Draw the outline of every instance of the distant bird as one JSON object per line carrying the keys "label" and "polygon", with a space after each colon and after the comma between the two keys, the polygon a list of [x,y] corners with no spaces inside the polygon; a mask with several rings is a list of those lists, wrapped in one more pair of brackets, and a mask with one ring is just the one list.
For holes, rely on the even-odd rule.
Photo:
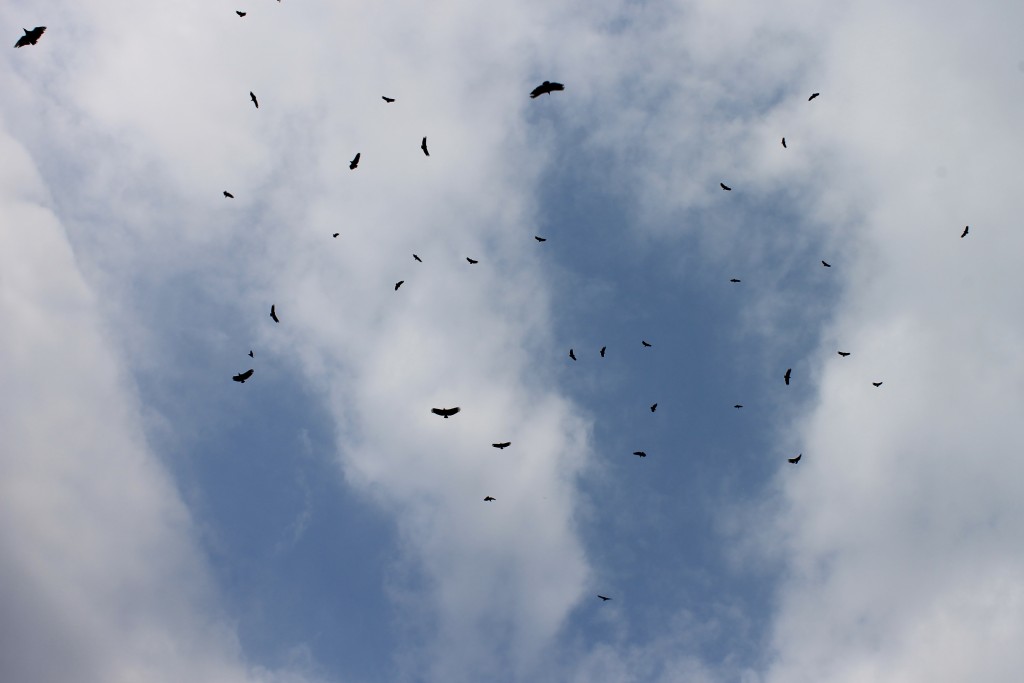
{"label": "distant bird", "polygon": [[279,320],[276,314],[275,306],[276,305],[272,304],[270,315],[270,316],[274,321],[275,323],[279,323]]}
{"label": "distant bird", "polygon": [[435,408],[431,409],[431,412],[437,415],[441,416],[446,419],[451,416],[456,414],[461,411],[459,407],[455,407],[453,408]]}
{"label": "distant bird", "polygon": [[240,383],[243,383],[253,375],[254,371],[252,368],[242,373],[236,375],[232,377],[233,380]]}
{"label": "distant bird", "polygon": [[397,291],[404,282],[404,280],[397,282],[394,287],[395,291]]}
{"label": "distant bird", "polygon": [[789,458],[788,461],[791,464],[797,464],[800,460],[802,456],[802,453],[797,456],[793,458]]}
{"label": "distant bird", "polygon": [[571,348],[569,352],[569,356],[572,360],[576,361],[577,359],[574,353],[574,350]]}
{"label": "distant bird", "polygon": [[236,13],[239,17],[243,17],[246,16],[246,12],[240,11],[236,11]]}
{"label": "distant bird", "polygon": [[847,352],[839,351],[836,353],[842,357],[846,357],[852,354],[850,353],[852,352]]}
{"label": "distant bird", "polygon": [[737,409],[740,409],[744,407],[742,404],[735,404],[733,407]]}
{"label": "distant bird", "polygon": [[254,354],[252,350],[250,350],[248,354],[250,357],[254,358]]}
{"label": "distant bird", "polygon": [[395,98],[390,98],[386,96],[382,96],[382,99],[387,103],[391,103],[395,102]]}
{"label": "distant bird", "polygon": [[361,153],[357,153],[350,163],[349,170],[355,170],[358,166],[361,155]]}
{"label": "distant bird", "polygon": [[645,340],[642,340],[642,343],[643,347],[650,347],[653,345]]}
{"label": "distant bird", "polygon": [[511,442],[504,442],[502,443],[494,443],[491,445],[495,448],[500,449],[508,448],[506,447],[510,446]]}
{"label": "distant bird", "polygon": [[612,598],[601,595],[596,596],[598,597],[603,601],[607,601],[612,600],[610,599]]}
{"label": "distant bird", "polygon": [[421,262],[422,264],[422,260],[418,255],[414,254],[413,253],[413,257],[417,262]]}
{"label": "distant bird", "polygon": [[227,191],[224,191],[223,193],[224,197],[229,198],[234,198],[234,195],[231,193]]}
{"label": "distant bird", "polygon": [[876,387],[880,387],[883,383],[884,382],[872,382],[872,385]]}
{"label": "distant bird", "polygon": [[788,368],[784,375],[784,380],[787,387],[790,383],[791,375],[791,368]]}
{"label": "distant bird", "polygon": [[600,350],[600,355],[602,358],[605,357],[606,350],[606,346],[603,346]]}
{"label": "distant bird", "polygon": [[420,148],[424,153],[427,156],[429,156],[429,152],[427,146],[427,138],[423,136]]}
{"label": "distant bird", "polygon": [[960,237],[963,238],[968,235],[969,230],[969,226],[965,226],[965,227]]}
{"label": "distant bird", "polygon": [[650,410],[652,413],[656,411],[658,404],[659,403],[655,403],[650,406]]}
{"label": "distant bird", "polygon": [[733,189],[732,188],[720,182],[720,185],[723,190],[727,191],[731,191]]}
{"label": "distant bird", "polygon": [[335,233],[333,233],[332,236],[334,238],[336,238],[341,234],[337,232]]}
{"label": "distant bird", "polygon": [[812,94],[811,94],[807,101],[810,101],[814,99],[820,95],[820,93],[816,92]]}
{"label": "distant bird", "polygon": [[833,267],[829,263],[823,260],[821,262],[824,267],[829,267],[827,268]]}
{"label": "distant bird", "polygon": [[787,148],[787,146],[785,138],[783,137],[781,141],[782,146],[785,148]]}
{"label": "distant bird", "polygon": [[250,91],[250,97],[256,108],[258,109],[259,107],[258,101],[256,97],[252,91]]}
{"label": "distant bird", "polygon": [[643,458],[647,456],[647,454],[643,451],[637,451],[633,452],[633,454],[639,457]]}
{"label": "distant bird", "polygon": [[742,280],[735,278],[730,279],[731,284],[732,283],[740,283],[741,281]]}
{"label": "distant bird", "polygon": [[539,242],[543,242],[547,241],[547,239],[539,236],[535,236],[535,240]]}
{"label": "distant bird", "polygon": [[479,261],[468,257],[466,259],[469,264],[477,264],[478,262]]}
{"label": "distant bird", "polygon": [[35,45],[45,31],[47,27],[35,27],[33,30],[23,29],[24,35],[18,39],[14,47],[18,48],[29,45]]}
{"label": "distant bird", "polygon": [[564,85],[560,83],[545,81],[531,92],[530,97],[535,98],[543,94],[550,94],[551,92],[564,90]]}
{"label": "distant bird", "polygon": [[496,500],[495,498],[490,496],[486,496],[484,499],[484,502],[494,501]]}

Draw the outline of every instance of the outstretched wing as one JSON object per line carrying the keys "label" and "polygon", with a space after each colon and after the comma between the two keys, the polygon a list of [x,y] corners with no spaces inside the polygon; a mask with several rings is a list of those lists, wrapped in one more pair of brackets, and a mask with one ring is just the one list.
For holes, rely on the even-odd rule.
{"label": "outstretched wing", "polygon": [[253,375],[254,371],[253,369],[249,369],[249,370],[234,376],[232,379],[237,382],[243,383]]}
{"label": "outstretched wing", "polygon": [[452,408],[434,408],[430,411],[435,414],[446,418],[456,414],[461,411],[459,407]]}

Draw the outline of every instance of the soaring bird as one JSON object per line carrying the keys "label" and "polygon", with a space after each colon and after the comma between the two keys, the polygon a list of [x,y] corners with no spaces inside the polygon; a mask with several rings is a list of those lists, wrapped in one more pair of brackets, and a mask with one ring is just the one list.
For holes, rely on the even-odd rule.
{"label": "soaring bird", "polygon": [[656,411],[658,404],[659,403],[655,403],[650,406],[650,410],[652,413]]}
{"label": "soaring bird", "polygon": [[600,350],[600,355],[602,358],[605,357],[606,350],[606,346],[603,346]]}
{"label": "soaring bird", "polygon": [[645,340],[642,340],[642,343],[643,347],[650,347],[653,345]]}
{"label": "soaring bird", "polygon": [[737,409],[740,409],[744,407],[742,404],[735,404],[733,407]]}
{"label": "soaring bird", "polygon": [[601,595],[596,595],[603,601],[607,601],[612,600],[610,599],[612,598]]}
{"label": "soaring bird", "polygon": [[382,96],[382,99],[387,103],[391,103],[395,102],[395,98],[390,98],[386,96]]}
{"label": "soaring bird", "polygon": [[785,148],[787,148],[787,146],[784,136],[781,141],[782,146]]}
{"label": "soaring bird", "polygon": [[637,456],[642,458],[646,457],[647,454],[643,451],[636,451],[632,453]]}
{"label": "soaring bird", "polygon": [[564,90],[564,85],[560,83],[545,81],[531,92],[530,97],[535,98],[543,94],[550,94],[551,92]]}
{"label": "soaring bird", "polygon": [[274,321],[275,323],[279,323],[279,320],[276,314],[275,306],[276,305],[272,304],[270,315],[270,316]]}
{"label": "soaring bird", "polygon": [[484,498],[484,502],[494,501],[497,499],[495,498],[490,496],[487,496]]}
{"label": "soaring bird", "polygon": [[511,442],[503,442],[501,443],[494,443],[491,445],[495,448],[500,449],[508,448],[506,447],[510,446]]}
{"label": "soaring bird", "polygon": [[417,255],[414,252],[413,256],[414,260],[415,260],[422,263],[422,259]]}
{"label": "soaring bird", "polygon": [[790,383],[791,375],[791,368],[788,368],[784,375],[784,380],[787,387]]}
{"label": "soaring bird", "polygon": [[427,138],[423,136],[420,148],[426,156],[429,156],[429,152],[427,146]]}
{"label": "soaring bird", "polygon": [[252,350],[250,350],[248,354],[250,357],[254,358],[254,354]]}
{"label": "soaring bird", "polygon": [[455,407],[453,408],[435,408],[431,409],[431,412],[437,415],[441,416],[446,419],[451,416],[456,414],[461,411],[459,407]]}
{"label": "soaring bird", "polygon": [[539,236],[535,236],[535,240],[539,242],[543,242],[547,241],[547,238],[544,238]]}
{"label": "soaring bird", "polygon": [[240,383],[243,383],[253,375],[254,371],[252,368],[248,370],[232,377],[233,380]]}
{"label": "soaring bird", "polygon": [[825,267],[833,267],[829,263],[823,260],[821,260],[822,265]]}
{"label": "soaring bird", "polygon": [[839,351],[836,353],[842,357],[846,357],[852,354],[850,353],[852,352],[847,352]]}
{"label": "soaring bird", "polygon": [[807,101],[810,101],[814,99],[820,95],[820,93],[816,92],[812,94],[811,94]]}
{"label": "soaring bird", "polygon": [[802,456],[802,453],[797,456],[793,458],[789,458],[788,461],[791,464],[797,464],[800,460]]}
{"label": "soaring bird", "polygon": [[404,280],[397,282],[394,287],[395,291],[397,291],[404,282]]}
{"label": "soaring bird", "polygon": [[33,30],[23,29],[24,35],[18,39],[14,47],[18,48],[29,45],[35,45],[45,31],[47,27],[35,27]]}
{"label": "soaring bird", "polygon": [[333,233],[332,236],[334,238],[336,238],[341,234],[337,232],[335,233]]}
{"label": "soaring bird", "polygon": [[735,278],[731,278],[730,281],[732,283],[739,283],[742,281],[739,279]]}
{"label": "soaring bird", "polygon": [[224,197],[229,198],[234,198],[234,195],[231,193],[227,191],[224,191],[223,193]]}
{"label": "soaring bird", "polygon": [[349,170],[355,170],[358,166],[361,155],[361,153],[357,153],[350,163]]}
{"label": "soaring bird", "polygon": [[256,97],[252,91],[250,91],[250,97],[256,108],[258,109],[259,107],[258,101]]}
{"label": "soaring bird", "polygon": [[572,360],[576,361],[577,359],[574,353],[574,350],[571,348],[569,352],[569,356]]}
{"label": "soaring bird", "polygon": [[960,237],[963,238],[968,235],[969,230],[969,226],[965,226],[965,227]]}
{"label": "soaring bird", "polygon": [[236,14],[240,17],[242,17],[246,16],[246,12],[236,10]]}
{"label": "soaring bird", "polygon": [[727,191],[731,191],[733,189],[732,188],[720,182],[720,185],[723,190]]}
{"label": "soaring bird", "polygon": [[466,259],[469,264],[477,264],[478,262],[479,261],[468,257]]}
{"label": "soaring bird", "polygon": [[876,387],[879,387],[884,383],[880,381],[881,382],[872,382],[872,385]]}

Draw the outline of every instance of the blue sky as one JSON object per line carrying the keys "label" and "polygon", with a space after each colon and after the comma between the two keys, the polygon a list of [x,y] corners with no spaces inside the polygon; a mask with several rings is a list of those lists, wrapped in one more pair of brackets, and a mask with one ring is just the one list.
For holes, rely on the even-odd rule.
{"label": "blue sky", "polygon": [[[473,2],[348,4],[259,0],[234,7],[187,0],[166,7],[102,0],[88,4],[7,2],[0,17],[13,45],[23,27],[48,26],[38,45],[8,51],[0,64],[0,424],[0,678],[20,681],[322,683],[507,681],[603,683],[1018,680],[1024,624],[1024,557],[1017,425],[1024,403],[1020,173],[1024,62],[1018,34],[1023,12],[1004,3],[527,2],[490,8]],[[544,79],[565,83],[565,91],[531,101],[527,94]],[[429,409],[457,404],[463,412],[445,421]],[[230,376],[252,367],[253,379],[240,386]]]}

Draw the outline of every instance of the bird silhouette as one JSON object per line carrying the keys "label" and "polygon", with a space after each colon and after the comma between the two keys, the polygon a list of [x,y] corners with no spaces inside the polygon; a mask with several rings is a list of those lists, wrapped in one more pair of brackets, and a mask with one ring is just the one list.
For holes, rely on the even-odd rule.
{"label": "bird silhouette", "polygon": [[737,409],[740,409],[744,407],[742,404],[735,404],[733,407]]}
{"label": "bird silhouette", "polygon": [[544,81],[541,85],[535,88],[530,95],[531,98],[536,98],[543,94],[550,94],[551,92],[564,90],[564,85],[560,83],[554,82]]}
{"label": "bird silhouette", "polygon": [[547,239],[539,236],[535,236],[535,240],[539,242],[543,242],[547,241]]}
{"label": "bird silhouette", "polygon": [[842,357],[846,357],[852,354],[850,353],[852,352],[847,352],[839,351],[836,353]]}
{"label": "bird silhouette", "polygon": [[426,156],[429,156],[429,152],[427,146],[427,138],[423,136],[420,148]]}
{"label": "bird silhouette", "polygon": [[413,256],[414,260],[415,260],[422,263],[422,259],[417,255],[414,252]]}
{"label": "bird silhouette", "polygon": [[459,407],[452,408],[432,408],[431,412],[437,415],[441,416],[446,419],[451,416],[456,414],[461,411]]}
{"label": "bird silhouette", "polygon": [[511,442],[504,442],[500,443],[494,443],[491,445],[495,448],[502,450],[507,447],[510,446]]}
{"label": "bird silhouette", "polygon": [[731,191],[733,189],[732,188],[720,182],[720,185],[723,190],[727,191]]}
{"label": "bird silhouette", "polygon": [[250,357],[254,358],[254,354],[252,350],[250,350],[248,354]]}
{"label": "bird silhouette", "polygon": [[279,320],[276,314],[275,304],[272,304],[271,310],[270,312],[270,316],[274,321],[275,323],[279,323]]}
{"label": "bird silhouette", "polygon": [[391,103],[395,102],[395,98],[390,98],[386,96],[382,96],[382,99],[387,103]]}
{"label": "bird silhouette", "polygon": [[395,291],[397,291],[404,282],[404,280],[397,282],[394,287]]}
{"label": "bird silhouette", "polygon": [[224,191],[223,193],[224,197],[229,198],[234,198],[234,195],[231,193],[227,191]]}
{"label": "bird silhouette", "polygon": [[497,499],[495,498],[490,496],[487,496],[484,498],[484,502],[494,501]]}
{"label": "bird silhouette", "polygon": [[643,451],[636,451],[632,453],[637,456],[642,458],[647,457],[647,454]]}
{"label": "bird silhouette", "polygon": [[19,48],[29,45],[36,45],[38,41],[45,31],[47,27],[36,27],[31,30],[27,29],[23,29],[24,35],[19,38],[14,47]]}
{"label": "bird silhouette", "polygon": [[876,387],[880,387],[883,383],[884,382],[872,382],[872,385]]}
{"label": "bird silhouette", "polygon": [[259,107],[258,101],[256,97],[252,91],[250,91],[250,97],[256,108],[258,109]]}
{"label": "bird silhouette", "polygon": [[791,375],[791,368],[788,368],[784,375],[784,380],[787,387],[790,383]]}
{"label": "bird silhouette", "polygon": [[253,368],[232,377],[233,380],[240,383],[243,383],[253,375],[254,371]]}
{"label": "bird silhouette", "polygon": [[656,411],[658,404],[659,403],[655,403],[650,406],[650,410],[652,413]]}
{"label": "bird silhouette", "polygon": [[596,595],[603,601],[607,601],[612,600],[610,599],[612,598],[601,595]]}
{"label": "bird silhouette", "polygon": [[782,146],[785,148],[787,148],[787,146],[785,138],[783,137],[781,141]]}
{"label": "bird silhouette", "polygon": [[823,260],[821,262],[824,267],[829,267],[827,268],[833,267],[829,263]]}
{"label": "bird silhouette", "polygon": [[335,233],[333,233],[332,236],[334,238],[336,238],[341,234],[337,232]]}
{"label": "bird silhouette", "polygon": [[791,464],[797,464],[800,460],[802,456],[802,453],[797,456],[793,458],[789,458],[788,461]]}
{"label": "bird silhouette", "polygon": [[349,167],[351,171],[356,169],[360,161],[361,153],[357,153],[350,163]]}
{"label": "bird silhouette", "polygon": [[814,93],[809,96],[808,101],[810,101],[816,98],[821,94],[817,92]]}
{"label": "bird silhouette", "polygon": [[645,340],[642,340],[642,343],[643,347],[650,347],[653,345]]}
{"label": "bird silhouette", "polygon": [[478,262],[479,261],[468,257],[466,257],[467,262],[470,264],[477,264]]}
{"label": "bird silhouette", "polygon": [[961,239],[968,235],[969,230],[969,226],[965,226],[965,227],[961,235]]}
{"label": "bird silhouette", "polygon": [[236,13],[239,17],[243,17],[246,16],[246,12],[240,11],[236,11]]}
{"label": "bird silhouette", "polygon": [[739,279],[735,278],[731,278],[730,281],[732,283],[739,283],[742,281]]}
{"label": "bird silhouette", "polygon": [[602,358],[605,357],[606,350],[606,346],[603,346],[600,350],[600,355]]}
{"label": "bird silhouette", "polygon": [[572,360],[576,361],[577,359],[574,353],[574,350],[571,348],[569,352],[569,356]]}

